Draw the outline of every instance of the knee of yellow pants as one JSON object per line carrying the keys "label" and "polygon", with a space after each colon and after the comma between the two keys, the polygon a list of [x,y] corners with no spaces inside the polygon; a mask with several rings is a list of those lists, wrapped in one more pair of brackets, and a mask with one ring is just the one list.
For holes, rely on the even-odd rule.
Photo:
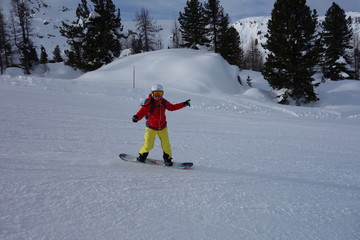
{"label": "knee of yellow pants", "polygon": [[144,137],[144,141],[142,146],[139,152],[141,154],[151,151],[154,145],[155,138],[157,133],[156,132],[156,131],[146,127]]}

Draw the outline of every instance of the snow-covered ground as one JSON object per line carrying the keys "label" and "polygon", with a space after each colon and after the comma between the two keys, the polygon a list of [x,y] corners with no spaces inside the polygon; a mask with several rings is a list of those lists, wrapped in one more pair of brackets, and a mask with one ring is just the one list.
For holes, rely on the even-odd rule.
{"label": "snow-covered ground", "polygon": [[[360,81],[325,82],[317,90],[321,99],[318,103],[303,107],[278,105],[275,101],[269,87],[259,73],[248,71],[239,72],[244,85],[238,83],[236,69],[225,62],[216,54],[190,50],[165,50],[122,58],[96,71],[81,75],[58,64],[50,66],[50,73],[27,76],[18,75],[15,69],[0,77],[0,240],[19,239],[249,239],[344,239],[351,240],[360,239]],[[194,169],[189,171],[124,162],[117,157],[120,152],[136,154],[142,143],[145,122],[132,123],[131,118],[147,95],[153,82],[163,84],[166,98],[174,103],[191,99],[192,107],[167,114],[174,161],[194,161]],[[162,157],[158,139],[150,157]],[[252,78],[253,89],[245,84],[248,74]],[[133,66],[135,66],[136,88],[133,90]]]}

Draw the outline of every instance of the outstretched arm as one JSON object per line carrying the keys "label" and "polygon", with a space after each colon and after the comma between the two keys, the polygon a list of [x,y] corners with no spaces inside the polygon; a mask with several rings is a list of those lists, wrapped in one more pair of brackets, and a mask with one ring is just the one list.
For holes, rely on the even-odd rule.
{"label": "outstretched arm", "polygon": [[166,103],[166,109],[170,111],[173,111],[178,110],[187,106],[190,106],[190,99],[188,100],[187,101],[175,104],[172,104],[166,100],[165,99]]}

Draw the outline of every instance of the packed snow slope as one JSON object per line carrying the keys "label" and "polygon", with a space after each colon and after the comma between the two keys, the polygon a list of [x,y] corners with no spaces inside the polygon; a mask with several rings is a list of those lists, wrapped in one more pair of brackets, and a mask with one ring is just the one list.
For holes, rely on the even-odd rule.
{"label": "packed snow slope", "polygon": [[[299,107],[278,105],[268,85],[259,73],[248,71],[239,72],[216,54],[191,50],[165,50],[156,52],[141,54],[120,59],[96,71],[81,75],[59,64],[49,66],[52,71],[28,76],[17,75],[17,69],[9,69],[6,75],[0,77],[0,240],[25,239],[204,239],[292,239],[299,240],[318,239],[351,240],[360,239],[360,149],[360,81],[325,82],[317,90],[321,101],[310,106]],[[144,130],[144,121],[132,123],[131,118],[147,95],[152,83],[162,83],[165,89],[165,98],[174,103],[191,99],[192,106],[167,114],[170,137],[175,161],[193,161],[195,167],[189,171],[124,162],[117,157],[120,152],[136,154],[141,146]],[[162,152],[157,139],[150,157],[161,158]],[[253,89],[247,86],[245,80],[249,75],[252,80]],[[135,67],[135,88],[133,88],[133,69]],[[238,83],[238,73],[244,85]]]}

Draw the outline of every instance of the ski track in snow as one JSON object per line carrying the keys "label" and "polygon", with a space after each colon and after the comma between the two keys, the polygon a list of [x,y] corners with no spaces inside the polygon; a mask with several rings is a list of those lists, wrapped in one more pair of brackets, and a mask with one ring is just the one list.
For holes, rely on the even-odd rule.
{"label": "ski track in snow", "polygon": [[[282,106],[262,98],[258,99],[244,95],[226,97],[216,94],[212,96],[175,90],[166,94],[167,99],[175,103],[191,98],[193,107],[168,113],[169,132],[175,161],[194,161],[194,170],[182,170],[129,163],[120,160],[117,155],[122,152],[135,154],[140,148],[144,130],[144,121],[135,124],[131,122],[131,116],[137,111],[144,96],[149,91],[145,88],[131,89],[123,87],[112,89],[113,85],[99,82],[85,83],[81,80],[64,80],[3,76],[0,85],[0,239],[201,239],[359,239],[360,219],[360,196],[359,159],[360,125],[356,106],[344,110],[340,107],[328,108]],[[150,156],[157,157],[162,155],[158,139]]]}

